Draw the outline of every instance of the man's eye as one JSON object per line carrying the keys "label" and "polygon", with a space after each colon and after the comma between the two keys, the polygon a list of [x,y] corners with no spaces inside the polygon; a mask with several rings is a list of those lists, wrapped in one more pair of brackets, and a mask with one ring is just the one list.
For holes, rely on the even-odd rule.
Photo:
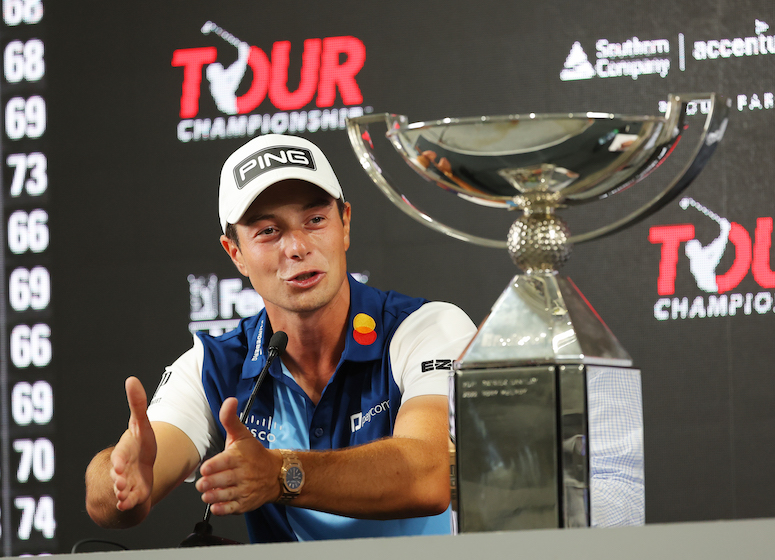
{"label": "man's eye", "polygon": [[322,223],[325,219],[323,216],[315,216],[309,221],[314,224],[318,224]]}
{"label": "man's eye", "polygon": [[272,227],[269,227],[259,230],[258,234],[261,235],[270,235],[274,233],[275,229]]}

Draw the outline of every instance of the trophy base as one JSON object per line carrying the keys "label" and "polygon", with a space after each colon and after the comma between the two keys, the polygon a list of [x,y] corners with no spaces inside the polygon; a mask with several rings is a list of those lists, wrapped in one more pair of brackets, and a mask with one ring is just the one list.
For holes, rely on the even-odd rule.
{"label": "trophy base", "polygon": [[454,367],[452,376],[451,425],[456,447],[453,482],[455,532],[471,532],[567,527],[638,525],[645,523],[644,503],[642,402],[640,373],[625,350],[571,281],[553,274],[531,274],[514,277]]}
{"label": "trophy base", "polygon": [[640,372],[634,368],[576,365],[549,365],[455,371],[454,421],[457,447],[456,452],[455,501],[456,533],[575,527],[640,525],[644,523],[643,442]]}

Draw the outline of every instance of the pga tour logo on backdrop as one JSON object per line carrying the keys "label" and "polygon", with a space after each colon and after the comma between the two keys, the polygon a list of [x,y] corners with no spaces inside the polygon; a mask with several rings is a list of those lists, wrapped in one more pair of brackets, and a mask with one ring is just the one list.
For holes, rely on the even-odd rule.
{"label": "pga tour logo on backdrop", "polygon": [[[743,315],[761,315],[774,312],[773,294],[770,290],[775,289],[775,272],[771,269],[770,256],[773,227],[773,217],[758,217],[753,235],[741,225],[722,216],[689,197],[684,197],[679,204],[682,209],[692,213],[691,221],[706,220],[712,221],[719,234],[712,240],[703,244],[696,236],[694,223],[652,226],[649,231],[649,241],[660,248],[659,273],[657,283],[658,299],[654,306],[654,317],[659,321],[708,318]],[[689,270],[699,292],[692,294],[676,294],[679,259],[688,259]],[[756,291],[741,291],[737,289],[749,273],[760,288]],[[720,267],[722,259],[731,250],[734,257],[730,266]]]}
{"label": "pga tour logo on backdrop", "polygon": [[[218,46],[183,48],[174,50],[171,65],[182,70],[182,82],[177,137],[182,142],[254,136],[269,133],[300,133],[344,129],[346,117],[363,116],[363,96],[356,78],[367,58],[363,41],[353,36],[344,36],[308,39],[299,45],[284,41],[275,42],[268,53],[258,46],[251,45],[208,20],[200,30],[203,35],[217,37]],[[209,96],[220,114],[200,115],[201,96]],[[300,80],[288,75],[292,53],[301,60]],[[257,110],[266,100],[271,107],[268,112]],[[344,107],[334,107],[338,94]],[[299,83],[295,90],[290,91],[288,82]]]}
{"label": "pga tour logo on backdrop", "polygon": [[264,303],[260,295],[249,286],[244,288],[242,279],[238,278],[219,279],[214,273],[207,276],[196,276],[192,274],[188,276],[190,304],[190,316],[189,331],[193,333],[197,331],[203,331],[213,336],[217,336],[231,330],[237,326],[240,319],[254,315],[263,309]]}

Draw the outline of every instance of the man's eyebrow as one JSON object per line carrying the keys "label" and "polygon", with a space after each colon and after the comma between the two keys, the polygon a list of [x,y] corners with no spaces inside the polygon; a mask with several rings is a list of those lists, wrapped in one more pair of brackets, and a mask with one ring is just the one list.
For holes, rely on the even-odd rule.
{"label": "man's eyebrow", "polygon": [[[303,210],[305,211],[313,209],[329,207],[334,203],[332,198],[321,197],[316,199],[315,199],[303,206]],[[277,216],[273,213],[263,213],[261,214],[250,215],[245,217],[245,225],[250,225],[263,220],[270,220]]]}
{"label": "man's eyebrow", "polygon": [[257,222],[264,220],[271,219],[275,217],[275,215],[270,213],[264,214],[258,214],[247,216],[245,218],[245,225],[249,226]]}
{"label": "man's eyebrow", "polygon": [[316,199],[307,204],[303,208],[304,210],[308,210],[316,208],[328,207],[332,205],[333,199],[329,197],[322,197],[317,199]]}

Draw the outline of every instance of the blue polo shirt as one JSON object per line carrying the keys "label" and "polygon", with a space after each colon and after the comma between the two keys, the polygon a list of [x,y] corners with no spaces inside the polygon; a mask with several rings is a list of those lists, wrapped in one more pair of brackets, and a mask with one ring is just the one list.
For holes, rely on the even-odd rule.
{"label": "blue polo shirt", "polygon": [[[350,278],[351,304],[344,353],[316,406],[279,360],[275,360],[246,419],[247,428],[266,447],[272,449],[328,450],[363,444],[391,435],[402,397],[391,370],[389,348],[395,331],[408,316],[425,304],[426,300],[378,290],[361,284]],[[361,520],[305,509],[268,504],[246,515],[251,542],[266,542],[428,534],[447,534],[451,531],[449,511],[437,516],[392,520]],[[222,402],[230,396],[236,396],[239,402],[238,410],[242,410],[266,361],[268,343],[272,332],[265,310],[256,316],[243,320],[235,330],[216,338],[203,334],[197,334],[204,348],[201,377],[206,397],[221,436],[225,438],[225,431],[217,419]]]}

